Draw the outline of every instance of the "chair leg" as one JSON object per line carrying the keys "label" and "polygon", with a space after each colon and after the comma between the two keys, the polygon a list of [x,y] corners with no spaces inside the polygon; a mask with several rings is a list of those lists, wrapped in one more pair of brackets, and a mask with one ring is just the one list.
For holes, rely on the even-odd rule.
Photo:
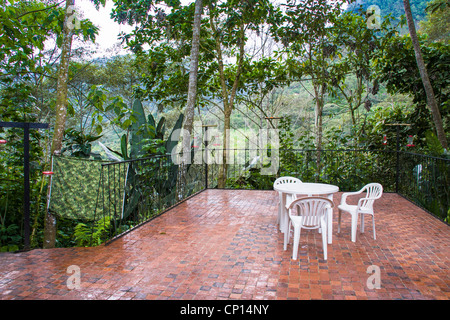
{"label": "chair leg", "polygon": [[372,215],[373,232],[373,235],[375,241],[376,239],[375,224],[375,222],[374,215]]}
{"label": "chair leg", "polygon": [[289,240],[290,234],[290,222],[286,222],[288,221],[284,222],[288,225],[288,227],[284,229],[284,250],[287,250],[287,245]]}
{"label": "chair leg", "polygon": [[340,233],[341,221],[341,211],[339,208],[338,213],[338,233]]}
{"label": "chair leg", "polygon": [[279,225],[279,229],[282,233],[283,229],[284,225],[283,226],[284,220],[283,222],[284,217],[285,207],[284,207],[286,204],[286,194],[280,192],[279,194],[279,198],[278,217],[277,222]]}
{"label": "chair leg", "polygon": [[287,245],[290,241],[290,233],[292,224],[293,223],[289,220],[287,232]]}
{"label": "chair leg", "polygon": [[352,242],[356,242],[356,233],[357,229],[358,213],[354,213],[353,215],[352,213],[351,234],[351,240]]}
{"label": "chair leg", "polygon": [[324,255],[324,260],[327,260],[327,228],[327,224],[328,223],[324,222],[322,224],[322,239]]}
{"label": "chair leg", "polygon": [[294,224],[294,233],[293,250],[292,260],[297,260],[299,243],[301,228],[301,226],[296,224]]}
{"label": "chair leg", "polygon": [[278,211],[277,222],[276,220],[277,225],[280,224],[281,210],[281,204],[279,201],[278,206]]}
{"label": "chair leg", "polygon": [[361,213],[361,225],[360,230],[361,228],[361,233],[364,233],[364,217],[365,215]]}
{"label": "chair leg", "polygon": [[285,223],[284,221],[286,228],[285,226],[284,233],[284,250],[287,250],[287,246],[290,240],[290,234],[292,223],[291,219],[288,217],[287,216]]}

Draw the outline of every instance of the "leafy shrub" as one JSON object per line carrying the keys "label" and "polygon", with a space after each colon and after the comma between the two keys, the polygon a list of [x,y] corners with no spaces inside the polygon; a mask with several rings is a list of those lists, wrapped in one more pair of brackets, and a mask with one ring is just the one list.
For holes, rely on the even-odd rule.
{"label": "leafy shrub", "polygon": [[77,246],[94,246],[99,245],[105,241],[106,241],[109,233],[111,222],[109,217],[104,217],[90,226],[83,223],[78,223],[74,231],[74,235]]}

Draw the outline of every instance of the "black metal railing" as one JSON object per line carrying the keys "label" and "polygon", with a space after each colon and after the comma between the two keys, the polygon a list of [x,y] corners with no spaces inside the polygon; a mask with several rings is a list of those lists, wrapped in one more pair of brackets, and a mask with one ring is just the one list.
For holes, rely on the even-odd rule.
{"label": "black metal railing", "polygon": [[263,151],[264,154],[257,153],[250,156],[249,150],[237,149],[230,152],[234,159],[242,159],[238,162],[235,161],[227,165],[227,188],[272,189],[274,180],[279,176],[294,176],[304,181],[331,183],[338,185],[342,191],[349,191],[357,189],[370,182],[379,181],[385,186],[385,190],[395,192],[396,188],[396,169],[395,152],[367,150],[290,150],[277,150],[275,155],[270,151]]}
{"label": "black metal railing", "polygon": [[175,155],[176,160],[172,159],[172,155],[163,155],[141,159],[131,160],[102,164],[102,169],[99,187],[96,212],[96,220],[103,224],[103,229],[108,231],[103,236],[105,240],[110,240],[157,216],[166,210],[196,193],[206,188],[205,174],[205,166],[201,164],[178,165],[181,155]]}
{"label": "black metal railing", "polygon": [[261,168],[270,167],[274,158],[268,150],[263,150],[263,154],[254,154],[250,158],[248,150],[236,150],[230,152],[234,159],[241,159],[237,165],[236,162],[227,165],[227,188],[260,189],[272,190],[274,180],[279,176],[295,176],[303,181],[329,183],[338,185],[341,191],[355,191],[360,189],[366,184],[372,182],[378,182],[382,184],[385,192],[396,192],[423,208],[442,220],[449,222],[450,192],[450,159],[441,158],[402,151],[372,150],[277,150],[279,157],[278,168],[274,174],[263,174]]}
{"label": "black metal railing", "polygon": [[[75,221],[82,221],[89,224],[91,240],[87,245],[94,245],[108,241],[159,215],[166,210],[195,194],[208,188],[217,188],[222,156],[221,151],[198,148],[191,152],[189,164],[185,164],[181,154],[173,155],[160,155],[147,158],[108,163],[77,158],[76,166],[69,160],[54,161],[55,171],[52,184],[52,198],[49,209],[56,215]],[[272,190],[275,179],[280,176],[295,176],[306,182],[320,182],[338,185],[341,191],[356,191],[369,182],[378,182],[383,185],[385,192],[396,192],[449,224],[450,214],[450,159],[442,158],[402,151],[372,150],[331,150],[233,149],[228,151],[226,183],[224,188]],[[86,197],[80,188],[85,188],[90,197]],[[80,179],[80,173],[90,175],[85,179]],[[26,235],[22,230],[20,236],[29,242]],[[75,201],[64,201],[69,198]]]}
{"label": "black metal railing", "polygon": [[[303,181],[329,183],[339,186],[341,191],[357,191],[369,182],[380,182],[386,192],[396,192],[443,220],[447,219],[450,201],[449,178],[450,160],[400,151],[348,150],[265,150],[233,149],[228,152],[227,165],[227,182],[224,188],[261,189],[272,190],[274,180],[280,176],[295,176]],[[102,221],[109,231],[105,236],[106,240],[110,240],[159,215],[166,210],[195,194],[208,188],[217,188],[222,156],[211,151],[208,158],[204,157],[204,150],[199,149],[190,154],[190,164],[182,165],[182,155],[172,155],[156,156],[148,158],[102,164],[102,169],[97,204],[97,221]]]}
{"label": "black metal railing", "polygon": [[406,152],[399,152],[399,168],[397,175],[398,182],[396,192],[423,208],[449,223],[450,209],[450,160],[436,157]]}

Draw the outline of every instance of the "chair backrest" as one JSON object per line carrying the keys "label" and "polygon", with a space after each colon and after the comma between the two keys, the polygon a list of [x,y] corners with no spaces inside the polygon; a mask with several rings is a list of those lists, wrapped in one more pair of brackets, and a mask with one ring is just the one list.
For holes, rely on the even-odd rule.
{"label": "chair backrest", "polygon": [[327,213],[327,209],[334,207],[334,203],[329,199],[322,197],[303,197],[295,200],[290,204],[289,209],[289,215],[292,216],[294,212],[293,208],[297,210],[297,215],[302,217],[302,227],[306,229],[316,229],[320,227],[321,223],[321,218]]}
{"label": "chair backrest", "polygon": [[365,185],[362,190],[363,192],[366,191],[366,196],[367,200],[362,201],[361,206],[362,207],[368,209],[373,209],[373,205],[375,201],[376,200],[380,198],[381,198],[383,192],[383,188],[381,184],[377,183],[371,183],[366,185]]}
{"label": "chair backrest", "polygon": [[301,183],[303,182],[299,179],[294,177],[286,176],[284,177],[280,177],[275,180],[274,185],[275,186],[280,184],[295,183]]}

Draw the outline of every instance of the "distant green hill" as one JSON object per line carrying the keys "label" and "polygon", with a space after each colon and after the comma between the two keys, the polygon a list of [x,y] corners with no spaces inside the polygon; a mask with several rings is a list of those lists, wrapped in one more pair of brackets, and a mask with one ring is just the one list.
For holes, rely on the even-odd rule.
{"label": "distant green hill", "polygon": [[[399,18],[400,16],[405,14],[403,4],[403,0],[357,0],[348,7],[347,11],[351,11],[356,12],[361,6],[364,12],[370,5],[376,5],[380,8],[381,16],[385,16],[391,13],[394,17]],[[415,21],[419,21],[424,20],[426,14],[425,10],[426,6],[429,1],[425,0],[410,0],[411,10]]]}

